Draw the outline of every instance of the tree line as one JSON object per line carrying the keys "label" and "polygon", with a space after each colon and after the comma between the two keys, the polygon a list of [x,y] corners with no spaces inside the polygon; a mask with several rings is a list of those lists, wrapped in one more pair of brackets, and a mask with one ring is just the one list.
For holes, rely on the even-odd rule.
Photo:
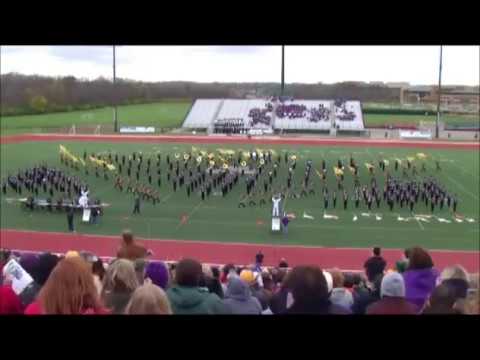
{"label": "tree line", "polygon": [[[137,104],[177,100],[190,101],[197,98],[231,98],[264,97],[280,94],[280,83],[201,83],[180,81],[168,82],[145,82],[122,79],[117,79],[114,87],[112,80],[102,77],[92,80],[82,79],[71,76],[61,77],[54,77],[8,73],[0,76],[1,89],[0,94],[2,116],[81,110],[117,105]],[[286,84],[285,91],[286,95],[306,99],[346,98],[364,101],[394,102],[399,100],[399,90],[377,85],[360,84],[351,82],[334,84]]]}

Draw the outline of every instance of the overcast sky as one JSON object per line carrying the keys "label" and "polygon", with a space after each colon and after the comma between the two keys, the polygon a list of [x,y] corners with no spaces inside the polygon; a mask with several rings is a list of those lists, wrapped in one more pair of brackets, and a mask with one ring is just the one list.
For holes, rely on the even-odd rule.
{"label": "overcast sky", "polygon": [[[177,80],[205,82],[279,82],[281,47],[277,46],[123,46],[117,48],[117,76],[141,81],[173,81]],[[345,81],[359,81],[408,82],[412,84],[438,84],[439,46],[286,46],[285,51],[285,82],[290,83],[294,82],[311,83],[331,83]],[[1,73],[14,72],[55,76],[71,75],[83,78],[112,77],[112,48],[103,46],[1,46]],[[480,46],[445,46],[443,52],[442,84],[479,85],[479,60]]]}

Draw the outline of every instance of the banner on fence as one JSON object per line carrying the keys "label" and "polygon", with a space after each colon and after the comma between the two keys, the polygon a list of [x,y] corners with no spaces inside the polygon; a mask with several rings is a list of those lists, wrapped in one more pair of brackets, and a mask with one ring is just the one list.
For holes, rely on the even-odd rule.
{"label": "banner on fence", "polygon": [[428,140],[432,139],[432,135],[431,131],[404,131],[402,130],[399,132],[400,138],[405,139],[428,139]]}
{"label": "banner on fence", "polygon": [[153,133],[155,132],[155,128],[153,127],[121,127],[120,129],[120,133]]}

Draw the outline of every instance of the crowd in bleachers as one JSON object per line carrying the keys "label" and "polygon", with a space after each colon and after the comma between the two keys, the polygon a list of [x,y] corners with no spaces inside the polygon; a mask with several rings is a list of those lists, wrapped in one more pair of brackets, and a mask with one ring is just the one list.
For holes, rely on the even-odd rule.
{"label": "crowd in bleachers", "polygon": [[267,107],[263,109],[257,108],[250,109],[248,115],[250,119],[251,117],[250,127],[254,127],[258,124],[262,124],[268,126],[270,126],[271,122],[271,118],[270,114],[272,110],[268,107]]}
{"label": "crowd in bleachers", "polygon": [[330,113],[330,109],[329,109],[323,105],[325,104],[319,104],[318,107],[314,107],[310,109],[310,115],[309,120],[313,122],[325,121],[329,121]]}
{"label": "crowd in bleachers", "polygon": [[342,100],[335,100],[334,104],[335,106],[336,117],[338,120],[347,121],[352,121],[356,118],[355,112],[347,110],[346,101]]}
{"label": "crowd in bleachers", "polygon": [[227,134],[243,134],[247,132],[247,128],[246,128],[244,119],[240,118],[224,118],[215,120],[214,125],[214,130],[213,128],[214,133]]}
{"label": "crowd in bleachers", "polygon": [[[291,268],[283,258],[276,267],[264,267],[264,256],[258,252],[251,266],[236,266],[230,263],[222,267],[202,264],[193,259],[183,259],[176,263],[148,260],[149,251],[134,240],[131,232],[125,232],[115,259],[104,261],[91,253],[72,251],[60,256],[50,253],[13,253],[3,249],[0,253],[0,314],[256,314],[410,314],[479,314],[479,274],[469,274],[459,265],[448,267],[439,272],[427,251],[418,247],[405,250],[405,255],[391,270],[381,255],[381,248],[374,248],[372,256],[364,262],[364,273],[344,273],[338,269],[322,270],[318,265],[304,265]],[[31,281],[20,290],[17,282],[23,277],[31,277]]]}
{"label": "crowd in bleachers", "polygon": [[281,119],[286,118],[292,119],[299,118],[305,118],[306,116],[307,108],[305,105],[301,104],[279,104],[276,109],[276,116]]}

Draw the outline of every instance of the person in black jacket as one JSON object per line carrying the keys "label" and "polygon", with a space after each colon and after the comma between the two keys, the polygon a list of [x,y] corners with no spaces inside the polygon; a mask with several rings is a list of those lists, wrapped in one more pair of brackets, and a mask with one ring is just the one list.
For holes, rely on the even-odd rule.
{"label": "person in black jacket", "polygon": [[74,227],[74,210],[73,206],[69,206],[68,210],[67,211],[67,217],[68,227],[70,232],[75,232]]}
{"label": "person in black jacket", "polygon": [[288,276],[288,286],[291,291],[293,298],[293,304],[283,314],[349,314],[350,312],[340,306],[331,303],[329,299],[329,295],[327,282],[322,270],[316,266],[296,266]]}
{"label": "person in black jacket", "polygon": [[364,268],[368,279],[371,283],[376,277],[376,276],[383,273],[386,267],[386,263],[385,259],[381,255],[381,251],[380,247],[373,247],[373,256],[368,259],[364,264]]}

